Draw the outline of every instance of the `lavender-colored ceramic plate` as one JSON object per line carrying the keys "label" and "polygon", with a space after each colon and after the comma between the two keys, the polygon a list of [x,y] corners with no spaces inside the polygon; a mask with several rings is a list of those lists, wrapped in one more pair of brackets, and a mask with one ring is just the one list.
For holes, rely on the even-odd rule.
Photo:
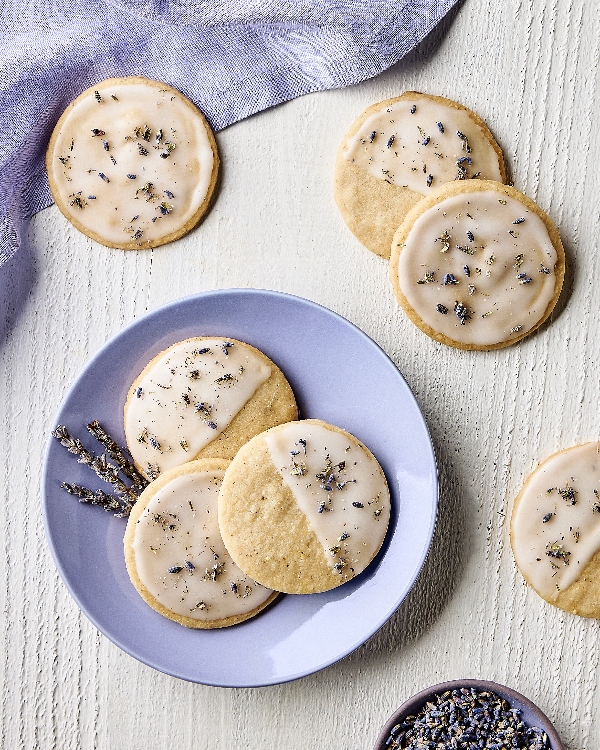
{"label": "lavender-colored ceramic plate", "polygon": [[449,690],[454,690],[464,688],[474,688],[479,691],[492,691],[507,701],[511,708],[520,710],[520,717],[526,724],[540,728],[547,734],[551,750],[566,750],[548,717],[533,703],[529,699],[512,689],[494,682],[476,679],[461,679],[438,684],[428,688],[411,697],[394,712],[382,730],[375,745],[374,750],[388,750],[390,744],[389,739],[392,728],[408,716],[416,714],[436,695],[440,695]]}
{"label": "lavender-colored ceramic plate", "polygon": [[124,562],[122,543],[126,521],[78,502],[59,487],[63,480],[97,488],[102,483],[51,437],[42,476],[43,513],[47,537],[58,570],[74,599],[93,624],[121,649],[151,667],[182,679],[217,686],[240,687],[272,685],[302,677],[338,661],[362,644],[385,623],[409,592],[427,555],[434,528],[437,505],[437,473],[428,430],[415,399],[395,365],[373,341],[342,317],[305,299],[268,291],[244,289],[208,292],[172,303],[135,322],[106,344],[81,373],[62,404],[52,426],[64,424],[89,447],[99,450],[84,425],[97,418],[117,440],[124,442],[122,414],[129,385],[153,356],[173,343],[192,336],[225,336],[243,340],[261,349],[281,367],[296,394],[302,417],[324,419],[353,433],[371,449],[383,467],[391,489],[393,510],[386,542],[373,564],[359,577],[330,592],[315,595],[283,596],[256,618],[236,626],[218,630],[189,630],[157,614],[141,599],[128,578]]}

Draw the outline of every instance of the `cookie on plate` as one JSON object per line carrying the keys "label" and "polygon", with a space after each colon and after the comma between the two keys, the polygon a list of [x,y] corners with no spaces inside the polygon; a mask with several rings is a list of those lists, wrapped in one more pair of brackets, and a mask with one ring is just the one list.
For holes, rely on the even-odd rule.
{"label": "cookie on plate", "polygon": [[555,606],[572,613],[587,617],[600,618],[600,443],[592,442],[560,451],[543,462],[527,479],[513,506],[510,535],[513,552],[518,567],[528,584],[544,599]]}
{"label": "cookie on plate", "polygon": [[414,204],[442,183],[466,180],[475,177],[505,182],[506,175],[502,152],[483,120],[467,108],[449,99],[415,92],[406,92],[400,96],[372,105],[357,118],[344,138],[338,151],[335,168],[335,199],[346,224],[361,243],[373,252],[388,259],[393,235]]}
{"label": "cookie on plate", "polygon": [[146,488],[133,508],[127,524],[124,541],[126,567],[133,584],[144,600],[160,614],[189,628],[218,628],[236,624],[253,617],[277,597],[277,592],[269,590],[249,579],[232,561],[222,542],[217,521],[217,498],[228,461],[213,460],[194,461],[166,472]]}
{"label": "cookie on plate", "polygon": [[226,547],[240,568],[254,579],[275,590],[296,594],[322,592],[338,586],[362,572],[372,560],[383,543],[390,517],[390,495],[383,471],[372,453],[353,436],[342,429],[318,420],[311,419],[281,425],[255,437],[240,449],[226,473],[219,497],[219,524]]}
{"label": "cookie on plate", "polygon": [[397,299],[411,320],[424,332],[439,342],[462,349],[485,350],[501,348],[520,340],[538,327],[548,318],[558,299],[563,284],[565,265],[564,250],[556,227],[546,214],[530,199],[513,188],[493,181],[472,180],[443,185],[419,202],[410,212],[393,237],[390,277]]}
{"label": "cookie on plate", "polygon": [[124,423],[127,445],[137,467],[148,479],[154,479],[162,472],[197,458],[232,459],[242,445],[255,435],[271,427],[297,418],[298,412],[293,392],[281,370],[264,354],[248,344],[233,339],[197,337],[176,343],[153,358],[130,386],[124,412]]}
{"label": "cookie on plate", "polygon": [[105,80],[84,91],[64,111],[53,131],[46,154],[46,164],[52,196],[59,209],[81,232],[108,247],[127,249],[152,248],[178,239],[192,229],[208,211],[217,181],[219,160],[214,136],[202,113],[180,92],[164,83],[135,76]]}

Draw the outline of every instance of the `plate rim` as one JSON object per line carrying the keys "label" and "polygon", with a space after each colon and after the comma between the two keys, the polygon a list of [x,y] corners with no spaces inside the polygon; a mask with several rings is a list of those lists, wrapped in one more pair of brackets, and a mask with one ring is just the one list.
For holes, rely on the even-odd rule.
{"label": "plate rim", "polygon": [[373,339],[354,323],[330,308],[301,296],[279,291],[252,287],[233,287],[203,291],[178,298],[147,312],[133,320],[108,339],[83,366],[62,396],[59,406],[55,411],[49,431],[53,430],[66,403],[71,399],[80,382],[97,361],[119,341],[129,335],[131,331],[151,318],[158,317],[183,304],[213,297],[246,295],[255,297],[266,296],[308,305],[327,315],[333,316],[340,324],[349,326],[369,345],[382,354],[387,365],[391,366],[404,385],[407,393],[421,419],[432,469],[432,513],[425,544],[406,589],[399,601],[362,635],[360,641],[317,666],[281,677],[258,680],[242,685],[203,679],[192,679],[162,666],[124,645],[121,639],[109,633],[98,622],[95,616],[80,599],[58,557],[54,539],[50,532],[46,490],[51,448],[56,438],[49,434],[44,451],[40,479],[42,515],[45,538],[59,576],[78,608],[99,632],[128,656],[162,673],[188,682],[215,687],[236,688],[258,688],[288,683],[321,671],[344,659],[366,643],[393,615],[405,600],[421,573],[430,552],[437,524],[439,509],[439,473],[435,450],[428,425],[422,410],[404,375],[384,349]]}

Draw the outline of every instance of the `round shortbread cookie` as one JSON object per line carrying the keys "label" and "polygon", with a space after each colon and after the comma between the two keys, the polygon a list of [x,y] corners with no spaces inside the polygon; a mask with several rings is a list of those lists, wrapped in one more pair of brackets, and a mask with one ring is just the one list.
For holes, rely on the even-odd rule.
{"label": "round shortbread cookie", "polygon": [[555,606],[572,613],[586,617],[600,618],[600,442],[591,442],[558,452],[542,463],[527,479],[513,506],[510,534],[512,549],[518,567],[528,584],[544,599]]}
{"label": "round shortbread cookie", "polygon": [[355,120],[341,144],[336,158],[334,192],[338,207],[347,225],[360,242],[377,255],[388,259],[393,235],[412,207],[423,197],[443,183],[477,177],[505,182],[506,175],[502,152],[483,120],[470,110],[455,102],[441,97],[406,91],[402,96],[371,105]]}
{"label": "round shortbread cookie", "polygon": [[383,471],[372,453],[353,436],[341,429],[318,420],[304,420],[275,427],[254,438],[239,451],[226,473],[219,497],[219,524],[226,547],[240,568],[264,585],[282,592],[299,594],[322,592],[336,587],[362,572],[376,555],[384,540],[390,517],[390,495]]}
{"label": "round shortbread cookie", "polygon": [[133,508],[128,521],[124,541],[126,567],[132,582],[144,600],[160,614],[187,627],[207,629],[233,625],[253,617],[276,598],[278,594],[252,581],[235,565],[224,546],[219,530],[217,516],[218,493],[228,462],[213,459],[194,461],[166,472],[146,488]]}
{"label": "round shortbread cookie", "polygon": [[266,355],[248,344],[233,339],[198,337],[176,343],[153,358],[130,387],[124,411],[124,425],[127,444],[136,465],[148,478],[154,479],[164,471],[197,458],[233,459],[239,448],[255,435],[275,425],[297,419],[298,412],[293,392],[283,373]]}
{"label": "round shortbread cookie", "polygon": [[487,350],[505,347],[525,337],[546,320],[557,302],[563,283],[565,267],[564,250],[556,227],[547,215],[531,200],[513,188],[493,181],[472,180],[445,184],[414,206],[394,236],[390,266],[390,277],[396,297],[411,320],[424,332],[439,342],[463,349]]}
{"label": "round shortbread cookie", "polygon": [[191,230],[207,212],[217,182],[219,159],[214,136],[202,113],[181,93],[164,83],[138,77],[107,79],[84,91],[64,111],[52,133],[46,156],[46,163],[51,193],[58,208],[81,232],[108,247],[127,249],[153,248],[179,238]]}

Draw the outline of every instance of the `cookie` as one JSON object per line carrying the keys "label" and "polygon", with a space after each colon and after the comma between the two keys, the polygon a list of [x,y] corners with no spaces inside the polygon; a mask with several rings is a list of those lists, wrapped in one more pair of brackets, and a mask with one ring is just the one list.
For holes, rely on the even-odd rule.
{"label": "cookie", "polygon": [[474,113],[456,102],[440,97],[414,92],[406,92],[400,96],[370,106],[357,118],[344,138],[338,151],[335,168],[335,199],[346,224],[360,242],[377,255],[389,258],[393,235],[413,206],[442,183],[479,178],[506,182],[506,175],[502,152],[485,123]]}
{"label": "cookie", "polygon": [[137,467],[147,478],[152,479],[167,470],[197,458],[232,459],[242,445],[255,435],[271,427],[297,418],[298,412],[293,392],[281,370],[264,354],[248,344],[232,339],[198,337],[176,343],[152,359],[130,387],[124,411],[124,423],[127,445]]}
{"label": "cookie", "polygon": [[564,279],[565,255],[557,229],[547,215],[531,200],[513,188],[493,181],[471,180],[443,185],[417,204],[394,235],[390,268],[390,277],[397,299],[411,320],[424,332],[439,342],[463,349],[486,350],[501,348],[520,340],[537,328],[548,318],[558,299]]}
{"label": "cookie", "polygon": [[89,237],[108,247],[126,249],[153,248],[178,239],[192,229],[207,212],[217,182],[219,159],[214,136],[202,113],[182,94],[166,84],[140,77],[107,79],[86,90],[69,105],[60,118],[51,136],[46,157],[49,185],[55,203],[68,220]]}
{"label": "cookie", "polygon": [[255,437],[239,451],[226,473],[219,497],[219,524],[225,545],[238,566],[252,578],[275,590],[297,594],[321,592],[334,588],[362,572],[380,549],[386,533],[390,514],[390,495],[383,471],[370,451],[348,432],[318,420],[304,420],[275,427]]}
{"label": "cookie", "polygon": [[144,600],[160,614],[189,628],[218,628],[237,624],[254,616],[274,600],[278,594],[251,581],[235,564],[224,547],[217,520],[217,497],[228,462],[214,459],[194,461],[166,472],[146,488],[133,508],[127,524],[124,541],[126,567],[132,582]]}
{"label": "cookie", "polygon": [[527,479],[513,506],[510,534],[512,549],[518,567],[528,584],[544,599],[555,606],[572,613],[586,617],[600,618],[600,442],[591,442],[558,452],[542,463]]}

